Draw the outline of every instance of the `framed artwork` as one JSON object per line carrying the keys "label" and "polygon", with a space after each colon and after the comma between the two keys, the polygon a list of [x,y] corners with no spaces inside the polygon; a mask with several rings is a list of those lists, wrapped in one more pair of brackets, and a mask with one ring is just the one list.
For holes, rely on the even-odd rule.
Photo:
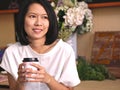
{"label": "framed artwork", "polygon": [[113,74],[116,78],[120,78],[120,32],[118,31],[110,31],[112,32],[108,31],[110,32],[95,32],[94,38],[92,51],[92,55],[91,57],[92,63],[98,64],[102,64],[105,65],[112,75]]}
{"label": "framed artwork", "polygon": [[95,32],[93,45],[92,52],[92,58],[91,58],[93,63],[102,64],[109,66],[116,66],[120,67],[120,52],[119,54],[120,50],[120,32],[118,31],[113,31],[109,32]]}

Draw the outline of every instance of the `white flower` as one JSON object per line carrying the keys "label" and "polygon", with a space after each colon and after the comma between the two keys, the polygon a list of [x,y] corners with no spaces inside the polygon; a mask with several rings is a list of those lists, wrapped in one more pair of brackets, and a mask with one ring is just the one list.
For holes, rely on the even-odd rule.
{"label": "white flower", "polygon": [[83,1],[82,2],[78,2],[78,6],[82,9],[88,9],[88,4]]}
{"label": "white flower", "polygon": [[65,21],[65,25],[68,26],[75,26],[75,27],[82,24],[84,17],[85,12],[79,10],[81,9],[77,8],[73,7],[74,8],[69,8],[67,11],[65,16],[64,17]]}
{"label": "white flower", "polygon": [[51,6],[54,7],[55,7],[55,3],[53,2],[51,2]]}

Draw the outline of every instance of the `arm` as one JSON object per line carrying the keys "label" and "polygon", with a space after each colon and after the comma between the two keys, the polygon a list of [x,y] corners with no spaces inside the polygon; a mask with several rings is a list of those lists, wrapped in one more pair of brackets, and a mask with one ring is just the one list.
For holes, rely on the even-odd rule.
{"label": "arm", "polygon": [[15,86],[16,82],[12,76],[8,73],[7,72],[8,77],[8,81],[10,89],[11,90],[15,90]]}
{"label": "arm", "polygon": [[49,83],[48,84],[49,88],[50,86],[50,90],[75,90],[71,87],[67,87],[61,83],[59,83],[53,78],[51,78]]}
{"label": "arm", "polygon": [[20,87],[20,82],[19,84],[17,80],[16,82],[15,80],[11,74],[7,73],[8,77],[8,81],[10,89],[11,90],[25,90],[23,89],[23,85],[21,85],[22,87]]}

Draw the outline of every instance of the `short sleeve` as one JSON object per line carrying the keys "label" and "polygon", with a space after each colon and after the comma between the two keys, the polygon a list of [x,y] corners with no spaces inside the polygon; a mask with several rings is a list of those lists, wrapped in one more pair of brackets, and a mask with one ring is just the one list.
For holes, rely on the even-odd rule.
{"label": "short sleeve", "polygon": [[73,87],[79,84],[80,82],[80,81],[77,70],[76,64],[74,51],[71,51],[69,55],[66,59],[66,61],[64,65],[63,71],[61,77],[59,81],[60,82],[67,86]]}
{"label": "short sleeve", "polygon": [[13,78],[17,79],[18,74],[17,76],[18,69],[18,65],[17,67],[18,64],[15,60],[15,58],[11,56],[14,56],[11,54],[13,54],[10,49],[11,48],[7,48],[4,53],[2,59],[2,61],[0,65],[3,69],[9,73],[15,77]]}

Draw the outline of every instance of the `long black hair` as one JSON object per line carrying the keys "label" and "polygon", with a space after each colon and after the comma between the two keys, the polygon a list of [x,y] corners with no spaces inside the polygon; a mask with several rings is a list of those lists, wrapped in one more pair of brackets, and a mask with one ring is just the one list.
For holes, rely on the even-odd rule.
{"label": "long black hair", "polygon": [[24,24],[25,16],[27,12],[30,5],[34,3],[37,3],[43,6],[47,13],[50,26],[49,24],[49,26],[48,31],[46,35],[46,38],[45,45],[48,45],[54,42],[58,37],[58,25],[56,15],[53,8],[47,0],[22,0],[19,7],[19,10],[17,22],[17,27],[16,32],[18,40],[22,45],[28,45],[30,43],[27,37],[27,35],[24,28]]}

